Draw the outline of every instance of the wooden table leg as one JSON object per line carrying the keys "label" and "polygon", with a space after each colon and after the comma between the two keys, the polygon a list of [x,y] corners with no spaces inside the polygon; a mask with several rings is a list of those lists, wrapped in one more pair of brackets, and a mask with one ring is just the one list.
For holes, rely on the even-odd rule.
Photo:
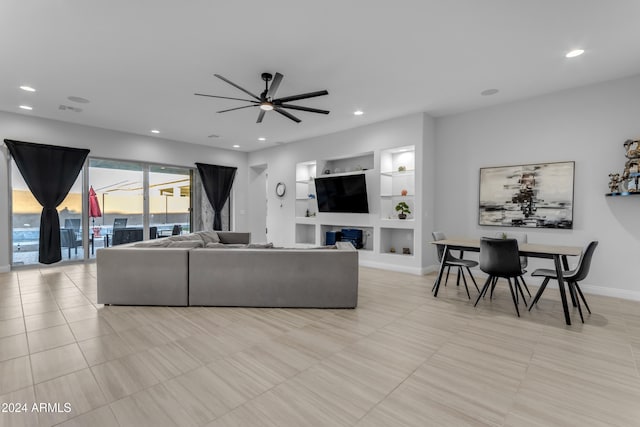
{"label": "wooden table leg", "polygon": [[442,258],[438,276],[434,285],[433,291],[434,295],[434,297],[437,297],[438,292],[441,281],[445,267],[446,263],[446,260],[448,256],[449,250],[447,245],[445,245]]}
{"label": "wooden table leg", "polygon": [[557,277],[558,285],[562,302],[566,325],[571,325],[571,322],[566,295],[565,291],[563,273],[560,257],[559,255],[554,255],[554,261]]}

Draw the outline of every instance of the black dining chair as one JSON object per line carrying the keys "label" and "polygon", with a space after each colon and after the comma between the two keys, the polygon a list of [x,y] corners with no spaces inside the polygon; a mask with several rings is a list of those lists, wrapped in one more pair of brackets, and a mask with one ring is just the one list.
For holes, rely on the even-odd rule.
{"label": "black dining chair", "polygon": [[[447,252],[447,257],[444,264],[447,268],[447,273],[444,284],[446,287],[451,267],[458,267],[457,286],[460,282],[460,277],[462,277],[469,300],[470,296],[467,283],[463,269],[466,269],[477,290],[479,291],[478,286],[469,268],[472,268],[478,266],[478,262],[471,260],[462,259],[463,253],[461,250],[460,258],[456,258]],[[444,254],[444,245],[436,245],[437,250],[438,260],[441,264]],[[435,241],[441,240],[445,240],[447,236],[442,232],[432,232],[432,235]]]}
{"label": "black dining chair", "polygon": [[[586,247],[581,256],[575,269],[567,271],[563,271],[563,279],[567,282],[572,298],[576,303],[583,324],[584,320],[580,302],[575,294],[576,290],[590,315],[591,311],[582,292],[578,283],[586,278],[589,272],[593,254],[598,244],[598,241],[592,241]],[[544,280],[529,307],[529,312],[535,304],[536,305],[538,301],[545,289],[550,279],[557,279],[556,271],[552,269],[537,269],[531,275],[535,277],[544,277]]]}
{"label": "black dining chair", "polygon": [[[512,238],[517,240],[519,246],[522,244],[528,244],[528,238],[526,233],[508,232],[496,232],[496,238]],[[528,257],[520,255],[520,258],[522,273],[520,276],[514,279],[516,281],[520,281],[527,293],[530,298],[532,296],[525,281],[524,276],[527,272],[528,261]]]}
{"label": "black dining chair", "polygon": [[114,218],[113,229],[124,228],[126,228],[127,224],[128,218]]}
{"label": "black dining chair", "polygon": [[485,296],[489,288],[491,288],[492,294],[498,279],[503,278],[507,279],[512,298],[518,317],[520,317],[518,306],[517,292],[519,291],[526,306],[526,302],[524,294],[520,285],[515,279],[522,274],[521,264],[519,254],[518,243],[516,239],[504,239],[482,238],[480,241],[480,249],[479,264],[480,270],[486,273],[488,277],[474,305],[474,308],[483,296]]}

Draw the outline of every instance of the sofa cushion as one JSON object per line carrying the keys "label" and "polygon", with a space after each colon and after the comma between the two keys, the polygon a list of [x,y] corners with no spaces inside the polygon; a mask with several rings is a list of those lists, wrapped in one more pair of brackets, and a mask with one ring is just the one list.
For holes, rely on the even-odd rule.
{"label": "sofa cushion", "polygon": [[173,248],[203,248],[204,246],[202,241],[200,240],[186,240],[182,241],[170,241],[168,247]]}
{"label": "sofa cushion", "polygon": [[266,243],[251,243],[245,246],[248,248],[255,249],[261,249],[272,248],[274,247],[273,243],[269,242],[268,243],[264,242]]}
{"label": "sofa cushion", "polygon": [[227,244],[248,244],[250,241],[250,233],[236,232],[226,232],[222,231],[218,232],[218,236],[221,242]]}
{"label": "sofa cushion", "polygon": [[233,244],[213,243],[207,243],[206,248],[230,249],[239,248],[247,248],[247,244],[237,243]]}
{"label": "sofa cushion", "polygon": [[195,232],[194,234],[199,236],[205,245],[209,244],[210,243],[216,243],[220,242],[220,239],[216,231],[199,231],[199,232]]}
{"label": "sofa cushion", "polygon": [[167,239],[157,239],[153,240],[145,241],[134,244],[135,247],[153,248],[154,247],[168,247],[171,242]]}
{"label": "sofa cushion", "polygon": [[182,241],[202,241],[202,239],[199,235],[194,233],[194,234],[177,235],[168,237],[166,239],[173,242]]}

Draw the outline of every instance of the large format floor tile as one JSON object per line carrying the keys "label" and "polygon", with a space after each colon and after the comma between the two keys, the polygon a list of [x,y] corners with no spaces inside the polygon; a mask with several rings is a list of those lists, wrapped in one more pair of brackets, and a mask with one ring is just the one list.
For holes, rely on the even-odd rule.
{"label": "large format floor tile", "polygon": [[359,307],[352,310],[97,306],[96,264],[80,264],[0,274],[0,401],[70,405],[70,410],[0,414],[0,426],[259,426],[512,426],[636,426],[640,417],[640,303],[587,294],[593,314],[587,315],[583,325],[573,309],[574,326],[565,326],[558,291],[549,290],[531,312],[521,310],[522,317],[517,319],[508,289],[500,282],[493,299],[482,300],[476,309],[454,280],[435,299],[430,292],[434,276],[417,276],[365,268],[360,269]]}

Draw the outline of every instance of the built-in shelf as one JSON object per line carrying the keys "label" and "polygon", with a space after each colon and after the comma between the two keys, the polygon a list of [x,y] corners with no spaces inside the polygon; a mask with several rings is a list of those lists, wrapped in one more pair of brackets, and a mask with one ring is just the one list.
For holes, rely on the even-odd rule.
{"label": "built-in shelf", "polygon": [[397,176],[406,176],[413,175],[415,171],[413,170],[406,170],[404,171],[391,171],[381,172],[381,175],[386,176],[394,177]]}
{"label": "built-in shelf", "polygon": [[416,196],[413,194],[402,195],[400,194],[396,195],[384,194],[379,197],[384,198],[412,198]]}
{"label": "built-in shelf", "polygon": [[604,195],[608,197],[623,196],[633,196],[640,195],[640,192],[618,192],[614,193],[607,193]]}

